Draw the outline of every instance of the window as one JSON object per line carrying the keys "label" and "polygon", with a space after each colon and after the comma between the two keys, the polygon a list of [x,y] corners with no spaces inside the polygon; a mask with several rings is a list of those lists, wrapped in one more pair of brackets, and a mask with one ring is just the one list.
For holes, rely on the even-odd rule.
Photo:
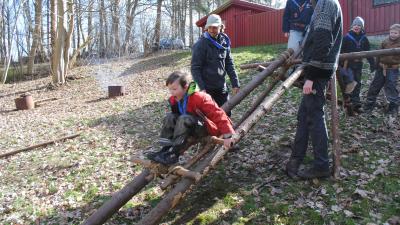
{"label": "window", "polygon": [[387,4],[400,3],[400,0],[373,0],[373,4],[374,6],[378,6]]}

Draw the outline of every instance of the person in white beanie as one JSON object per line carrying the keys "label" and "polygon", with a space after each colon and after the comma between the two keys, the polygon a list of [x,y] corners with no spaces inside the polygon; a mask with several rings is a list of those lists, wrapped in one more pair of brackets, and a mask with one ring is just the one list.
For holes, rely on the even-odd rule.
{"label": "person in white beanie", "polygon": [[[365,23],[362,17],[356,17],[353,21],[350,30],[343,38],[341,53],[347,53],[363,51],[370,51],[370,43],[366,35],[365,30]],[[362,113],[362,105],[360,97],[362,74],[363,61],[358,59],[354,60],[347,60],[340,63],[342,71],[348,71],[347,74],[352,74],[352,82],[348,85],[352,86],[352,91],[348,91],[347,95],[348,94],[350,98],[350,106],[352,110],[357,113]],[[370,65],[370,71],[371,73],[375,71],[375,62],[374,58],[367,58]]]}
{"label": "person in white beanie", "polygon": [[[225,78],[228,74],[232,85],[234,95],[239,91],[240,86],[238,77],[234,67],[233,59],[231,55],[230,40],[226,34],[221,32],[222,25],[222,20],[220,16],[215,14],[212,14],[208,16],[204,34],[198,40],[193,47],[192,52],[191,70],[194,81],[197,83],[201,91],[204,91],[211,95],[215,102],[221,107],[228,99],[228,90]],[[230,112],[226,113],[230,116]]]}

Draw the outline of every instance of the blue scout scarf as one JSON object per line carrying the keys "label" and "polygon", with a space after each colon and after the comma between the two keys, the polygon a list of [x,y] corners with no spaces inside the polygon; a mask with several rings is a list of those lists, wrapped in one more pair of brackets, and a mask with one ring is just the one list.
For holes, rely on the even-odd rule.
{"label": "blue scout scarf", "polygon": [[178,101],[178,108],[181,115],[185,115],[187,114],[186,109],[187,111],[188,94],[185,94],[183,101],[183,105],[182,106],[181,101]]}
{"label": "blue scout scarf", "polygon": [[365,35],[363,34],[358,42],[354,37],[355,36],[352,36],[349,32],[346,36],[355,43],[357,48],[360,49],[361,47],[361,42],[365,37]]}
{"label": "blue scout scarf", "polygon": [[222,35],[226,38],[227,42],[227,46],[229,47],[225,47],[223,46],[214,39],[212,38],[208,32],[205,32],[204,35],[206,39],[210,40],[213,44],[215,46],[219,49],[230,49],[230,40],[226,35]]}

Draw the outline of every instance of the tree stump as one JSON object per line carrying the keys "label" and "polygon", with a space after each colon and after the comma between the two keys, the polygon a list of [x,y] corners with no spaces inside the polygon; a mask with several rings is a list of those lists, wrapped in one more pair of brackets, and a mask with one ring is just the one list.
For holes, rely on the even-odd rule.
{"label": "tree stump", "polygon": [[34,107],[34,103],[32,95],[28,94],[24,94],[19,97],[15,99],[15,103],[17,110],[26,110],[33,109]]}

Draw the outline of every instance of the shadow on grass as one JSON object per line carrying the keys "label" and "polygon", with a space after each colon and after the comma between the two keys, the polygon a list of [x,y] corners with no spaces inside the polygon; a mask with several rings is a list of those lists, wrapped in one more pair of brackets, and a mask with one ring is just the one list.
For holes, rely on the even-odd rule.
{"label": "shadow on grass", "polygon": [[174,66],[178,65],[178,62],[183,59],[187,57],[191,54],[189,51],[183,51],[181,52],[177,52],[169,53],[165,55],[157,56],[152,56],[148,58],[145,58],[136,62],[129,68],[119,75],[120,77],[128,75],[130,75],[133,73],[140,73],[146,71],[157,69],[164,66]]}

